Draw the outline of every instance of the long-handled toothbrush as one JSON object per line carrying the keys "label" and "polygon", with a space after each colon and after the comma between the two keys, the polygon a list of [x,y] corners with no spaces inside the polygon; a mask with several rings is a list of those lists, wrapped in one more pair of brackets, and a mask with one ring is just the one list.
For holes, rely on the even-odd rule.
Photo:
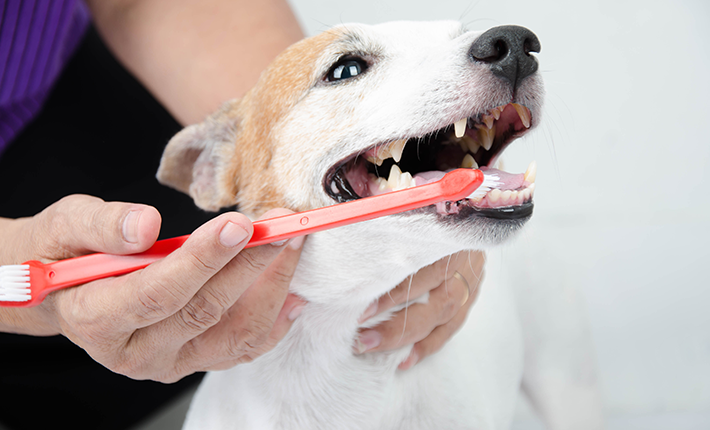
{"label": "long-handled toothbrush", "polygon": [[[253,247],[392,214],[398,213],[445,201],[457,201],[467,198],[481,198],[499,183],[496,175],[485,175],[480,169],[456,169],[446,174],[438,181],[415,187],[364,198],[321,208],[253,222],[253,234],[246,247]],[[190,235],[157,241],[148,251],[131,255],[115,255],[99,253],[63,260],[47,264],[32,260],[20,265],[10,265],[0,266],[0,306],[17,307],[28,307],[37,305],[52,291],[82,284],[95,280],[124,274],[143,268],[156,261],[165,257],[183,244]]]}

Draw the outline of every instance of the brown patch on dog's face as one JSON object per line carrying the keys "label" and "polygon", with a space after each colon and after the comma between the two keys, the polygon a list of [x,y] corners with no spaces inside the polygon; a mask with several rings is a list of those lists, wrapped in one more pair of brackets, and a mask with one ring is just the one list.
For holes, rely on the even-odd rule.
{"label": "brown patch on dog's face", "polygon": [[273,186],[277,168],[271,164],[277,143],[272,132],[277,123],[289,112],[318,80],[317,59],[327,46],[340,36],[339,31],[328,31],[317,36],[298,42],[279,55],[263,73],[256,86],[241,99],[225,103],[219,111],[207,118],[205,122],[187,127],[172,139],[165,150],[157,176],[160,182],[190,194],[198,206],[206,210],[218,210],[223,207],[238,205],[239,210],[255,218],[270,209],[277,207],[289,207],[283,193]]}
{"label": "brown patch on dog's face", "polygon": [[224,180],[231,180],[228,191],[235,199],[241,211],[258,216],[270,208],[287,207],[287,202],[281,191],[272,186],[276,172],[271,163],[272,155],[276,145],[271,132],[275,126],[309,89],[319,77],[314,75],[317,56],[339,35],[335,32],[327,32],[297,43],[280,55],[262,75],[256,87],[249,91],[237,106],[236,117],[240,118],[235,150],[224,173]]}

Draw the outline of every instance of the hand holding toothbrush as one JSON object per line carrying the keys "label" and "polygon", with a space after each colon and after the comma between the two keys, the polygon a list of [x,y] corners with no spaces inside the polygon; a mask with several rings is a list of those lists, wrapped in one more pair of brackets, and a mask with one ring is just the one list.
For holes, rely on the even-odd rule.
{"label": "hand holding toothbrush", "polygon": [[[31,308],[9,308],[0,310],[0,330],[36,335],[62,334],[86,350],[94,359],[110,369],[133,378],[172,382],[196,371],[223,369],[254,358],[269,350],[284,336],[303,305],[303,300],[288,294],[288,286],[299,257],[301,240],[294,239],[286,246],[265,245],[242,251],[252,232],[251,222],[241,214],[228,212],[198,228],[181,248],[145,269],[123,276],[96,281],[50,294],[41,305]],[[94,252],[125,254],[140,252],[150,247],[157,238],[161,218],[153,207],[126,203],[107,203],[89,196],[71,196],[56,203],[35,217],[12,221],[1,220],[3,245],[0,249],[0,263],[15,263],[30,259],[57,260]],[[286,210],[274,210],[269,216],[285,214]]]}
{"label": "hand holding toothbrush", "polygon": [[[141,271],[118,277],[91,282],[79,287],[55,292],[40,307],[0,309],[0,330],[37,335],[63,334],[88,351],[92,357],[114,371],[139,379],[173,381],[196,371],[226,368],[252,359],[274,346],[285,334],[304,303],[287,293],[288,285],[296,265],[301,241],[294,239],[280,256],[272,244],[240,252],[249,236],[232,247],[217,246],[217,237],[227,239],[234,233],[251,231],[251,223],[238,213],[223,215],[197,230],[195,238],[167,258]],[[147,206],[105,202],[88,196],[72,196],[57,203],[35,217],[13,221],[0,219],[0,264],[15,263],[30,259],[57,260],[98,251],[119,254],[138,253],[150,247],[155,240],[161,220],[156,210]],[[396,317],[362,334],[357,343],[356,352],[396,349],[404,337],[415,345],[412,355],[400,368],[406,369],[441,347],[461,325],[474,301],[482,270],[483,257],[478,253],[459,253],[422,270],[383,298],[367,317],[430,291],[430,303],[416,305],[410,310],[416,318],[408,324],[403,310]],[[271,211],[271,217],[286,213],[282,211]],[[371,343],[376,333],[377,344]]]}

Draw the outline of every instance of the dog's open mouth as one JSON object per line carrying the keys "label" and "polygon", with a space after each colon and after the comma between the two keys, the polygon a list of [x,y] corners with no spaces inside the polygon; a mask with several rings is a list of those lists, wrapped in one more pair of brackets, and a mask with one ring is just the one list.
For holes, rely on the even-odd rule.
{"label": "dog's open mouth", "polygon": [[481,197],[453,202],[443,202],[436,205],[436,212],[443,215],[455,214],[465,207],[474,209],[477,214],[493,218],[519,218],[529,216],[532,212],[532,201],[535,185],[535,164],[531,163],[525,174],[512,174],[493,168],[503,150],[514,140],[526,133],[531,125],[531,114],[528,108],[519,104],[511,103],[475,115],[423,136],[376,144],[364,151],[353,155],[331,168],[325,178],[324,186],[328,195],[337,201],[342,202],[421,185],[438,180],[447,172],[456,168],[480,168],[486,175],[493,174],[499,177],[497,186]]}

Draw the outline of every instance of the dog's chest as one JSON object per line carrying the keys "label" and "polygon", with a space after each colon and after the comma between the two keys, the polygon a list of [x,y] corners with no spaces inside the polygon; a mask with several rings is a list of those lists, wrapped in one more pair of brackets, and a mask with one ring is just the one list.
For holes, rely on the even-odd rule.
{"label": "dog's chest", "polygon": [[346,309],[307,307],[284,340],[271,352],[248,365],[241,365],[229,371],[210,373],[203,382],[190,410],[185,429],[317,429],[321,428],[364,429],[471,429],[506,428],[517,396],[522,368],[522,345],[520,329],[510,292],[501,285],[487,281],[465,327],[442,349],[406,372],[395,368],[407,356],[409,348],[387,354],[353,355],[352,346],[356,325],[348,326],[344,321],[358,317],[349,315]]}

